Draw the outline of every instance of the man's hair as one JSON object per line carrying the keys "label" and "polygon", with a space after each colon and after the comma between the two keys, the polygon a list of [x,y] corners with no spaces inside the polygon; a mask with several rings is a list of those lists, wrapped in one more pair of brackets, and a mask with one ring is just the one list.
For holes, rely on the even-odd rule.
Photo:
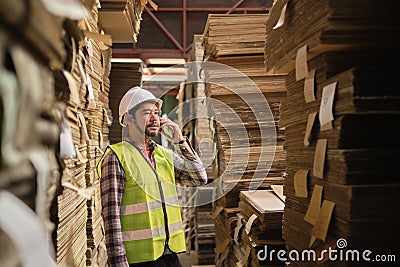
{"label": "man's hair", "polygon": [[135,106],[126,113],[130,114],[128,115],[135,116],[136,111],[142,106],[144,105],[142,104],[149,103],[153,103],[154,105],[154,101],[150,100],[146,101],[145,101]]}
{"label": "man's hair", "polygon": [[136,112],[139,108],[141,105],[141,104],[135,106],[127,112],[127,114],[134,117]]}

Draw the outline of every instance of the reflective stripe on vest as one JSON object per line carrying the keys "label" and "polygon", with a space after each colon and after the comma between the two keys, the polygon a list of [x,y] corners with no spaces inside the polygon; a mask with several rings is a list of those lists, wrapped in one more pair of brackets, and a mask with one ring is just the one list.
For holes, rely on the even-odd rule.
{"label": "reflective stripe on vest", "polygon": [[[157,145],[153,152],[157,173],[153,169],[140,151],[126,141],[110,146],[104,154],[98,165],[99,178],[101,175],[101,165],[104,158],[111,150],[116,154],[121,165],[124,170],[126,179],[121,203],[120,216],[122,234],[128,263],[134,263],[152,261],[162,256],[166,241],[171,251],[178,253],[186,251],[185,239],[175,183],[173,159],[172,152]],[[161,195],[164,196],[165,210],[163,206]],[[162,190],[162,194],[158,182],[160,181]],[[167,218],[168,226],[164,225]],[[168,233],[165,231],[168,227]]]}
{"label": "reflective stripe on vest", "polygon": [[[162,202],[158,200],[153,200],[155,201],[140,203],[127,205],[125,206],[121,206],[120,213],[122,215],[129,215],[141,213],[151,211],[151,210],[162,209]],[[179,202],[177,196],[170,196],[165,199],[165,204],[171,206],[178,206]]]}
{"label": "reflective stripe on vest", "polygon": [[[126,231],[122,233],[122,235],[123,241],[138,240],[153,238],[157,237],[164,236],[166,235],[164,226],[163,226],[155,228],[142,230],[130,231]],[[170,234],[177,232],[181,230],[182,230],[183,226],[181,221],[180,221],[170,224],[169,225],[169,230]]]}

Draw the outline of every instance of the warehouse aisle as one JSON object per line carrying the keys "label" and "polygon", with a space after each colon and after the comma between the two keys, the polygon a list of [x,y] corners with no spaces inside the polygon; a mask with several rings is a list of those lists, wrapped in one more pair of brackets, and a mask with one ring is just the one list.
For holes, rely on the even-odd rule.
{"label": "warehouse aisle", "polygon": [[181,262],[182,266],[183,267],[191,267],[197,264],[197,256],[196,252],[192,250],[190,254],[186,253],[182,253],[178,255],[179,258]]}
{"label": "warehouse aisle", "polygon": [[192,250],[190,254],[184,253],[178,255],[182,265],[182,267],[215,267],[215,265],[198,265],[198,260],[197,254],[195,250]]}

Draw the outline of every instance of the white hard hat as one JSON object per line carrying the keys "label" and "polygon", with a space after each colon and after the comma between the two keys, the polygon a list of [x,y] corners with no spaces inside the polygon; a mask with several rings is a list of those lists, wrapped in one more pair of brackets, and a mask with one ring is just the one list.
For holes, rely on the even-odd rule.
{"label": "white hard hat", "polygon": [[140,87],[136,86],[128,90],[122,98],[119,105],[119,123],[123,126],[125,126],[122,121],[124,114],[125,114],[130,110],[139,104],[149,101],[154,101],[160,110],[163,103],[161,99],[157,98],[149,91],[143,89]]}

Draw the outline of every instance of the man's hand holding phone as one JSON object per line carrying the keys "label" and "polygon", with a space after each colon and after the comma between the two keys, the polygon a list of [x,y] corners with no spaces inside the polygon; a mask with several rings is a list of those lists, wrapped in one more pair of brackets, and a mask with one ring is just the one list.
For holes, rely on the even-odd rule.
{"label": "man's hand holding phone", "polygon": [[178,143],[182,141],[183,139],[183,137],[178,125],[167,118],[160,118],[160,133],[164,135],[168,140],[174,143]]}

